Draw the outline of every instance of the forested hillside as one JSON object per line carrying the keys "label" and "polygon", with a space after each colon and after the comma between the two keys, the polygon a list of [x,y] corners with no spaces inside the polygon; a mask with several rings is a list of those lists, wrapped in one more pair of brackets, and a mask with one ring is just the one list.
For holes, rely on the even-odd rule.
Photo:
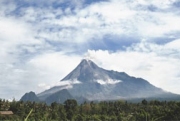
{"label": "forested hillside", "polygon": [[13,111],[14,115],[0,115],[0,120],[7,121],[23,121],[30,113],[30,115],[27,120],[28,121],[179,121],[180,119],[180,102],[170,101],[169,102],[163,101],[156,101],[158,100],[149,101],[143,100],[139,103],[131,103],[124,101],[104,101],[96,103],[94,102],[85,102],[82,104],[77,104],[76,100],[70,99],[72,100],[66,100],[63,104],[59,104],[55,102],[50,105],[46,105],[45,103],[41,103],[17,101],[8,102],[8,101],[0,99],[0,109],[1,111],[10,110],[8,111]]}

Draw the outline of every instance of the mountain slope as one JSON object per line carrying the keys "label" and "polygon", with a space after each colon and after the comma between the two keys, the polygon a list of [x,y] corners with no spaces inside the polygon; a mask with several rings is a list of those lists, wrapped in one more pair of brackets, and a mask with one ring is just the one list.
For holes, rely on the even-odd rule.
{"label": "mountain slope", "polygon": [[[95,81],[101,84],[109,84],[114,83],[121,82],[121,80],[117,80],[119,76],[119,75],[116,74],[115,71],[112,71],[112,72],[99,67],[92,61],[90,60],[83,59],[77,67],[64,78],[60,81],[74,80],[78,79],[77,80],[83,83],[88,82],[93,82]],[[113,72],[115,73],[112,73]]]}
{"label": "mountain slope", "polygon": [[[89,60],[83,59],[76,68],[72,71],[65,77],[61,80],[61,82],[63,81],[74,82],[74,80],[76,80],[80,82],[78,83],[71,83],[71,88],[67,88],[71,95],[75,97],[81,97],[81,96],[86,98],[89,100],[109,100],[122,99],[143,98],[155,97],[163,95],[168,95],[170,94],[166,92],[161,89],[154,86],[147,81],[141,78],[137,78],[130,76],[124,72],[119,72],[111,70],[106,70],[97,66],[93,61]],[[47,94],[50,92],[57,90],[61,90],[62,86],[58,86],[45,91],[43,93]],[[42,96],[42,92],[41,95]]]}
{"label": "mountain slope", "polygon": [[73,99],[73,96],[67,91],[69,90],[64,89],[59,91],[55,93],[54,93],[45,99],[46,103],[49,104],[54,103],[52,102],[63,103],[68,99]]}

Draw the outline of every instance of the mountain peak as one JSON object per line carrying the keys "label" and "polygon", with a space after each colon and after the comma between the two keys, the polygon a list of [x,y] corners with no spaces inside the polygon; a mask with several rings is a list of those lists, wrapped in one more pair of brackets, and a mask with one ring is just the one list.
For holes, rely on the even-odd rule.
{"label": "mountain peak", "polygon": [[67,76],[60,81],[70,80],[74,80],[77,79],[78,81],[85,82],[89,81],[94,79],[96,72],[101,69],[101,68],[96,65],[93,61],[86,59],[82,59],[78,66],[69,74]]}
{"label": "mountain peak", "polygon": [[80,61],[82,62],[87,62],[92,60],[89,59],[85,59],[85,58]]}
{"label": "mountain peak", "polygon": [[79,65],[86,65],[92,62],[91,60],[86,59],[82,59]]}
{"label": "mountain peak", "polygon": [[94,62],[88,59],[82,59],[82,60],[78,66],[79,66],[83,69],[92,69],[90,70],[95,69],[99,68]]}
{"label": "mountain peak", "polygon": [[39,99],[34,92],[31,91],[31,92],[24,94],[20,100],[25,101],[32,101],[39,102]]}

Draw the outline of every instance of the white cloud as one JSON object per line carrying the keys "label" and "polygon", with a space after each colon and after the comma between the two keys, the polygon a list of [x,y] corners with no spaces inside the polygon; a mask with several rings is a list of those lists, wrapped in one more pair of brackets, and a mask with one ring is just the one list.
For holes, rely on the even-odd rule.
{"label": "white cloud", "polygon": [[123,81],[119,80],[115,80],[109,79],[107,80],[94,80],[96,81],[100,84],[103,85],[107,85],[112,84],[110,85],[116,84]]}
{"label": "white cloud", "polygon": [[[35,20],[36,22],[41,18],[45,18],[51,14],[51,16],[47,19],[41,19],[39,27],[41,27],[36,29],[41,32],[39,32],[38,37],[42,37],[42,38],[65,42],[83,43],[88,41],[92,41],[94,36],[98,39],[102,39],[106,35],[110,34],[120,36],[122,35],[133,36],[137,38],[152,38],[165,36],[166,38],[168,33],[172,33],[180,30],[178,23],[180,17],[171,11],[167,12],[160,11],[154,12],[149,11],[142,8],[138,9],[138,5],[143,5],[144,2],[148,5],[153,5],[157,7],[161,7],[166,8],[166,6],[171,6],[172,2],[169,1],[163,2],[152,1],[152,2],[142,1],[137,1],[129,3],[130,2],[122,1],[102,2],[96,3],[81,9],[76,9],[67,13],[66,10],[64,12],[60,11],[53,14],[52,14],[54,10],[50,9],[43,12],[45,10],[36,10],[32,15],[27,13],[26,12],[27,19],[32,18],[36,16]],[[61,15],[61,17],[57,18],[58,15]]]}
{"label": "white cloud", "polygon": [[[109,2],[98,2],[82,8],[77,7],[74,11],[69,8],[63,10],[60,8],[54,9],[52,6],[47,8],[41,7],[30,6],[26,7],[20,9],[20,18],[17,17],[16,19],[21,19],[18,25],[23,21],[27,23],[31,26],[30,30],[33,30],[37,38],[45,39],[53,41],[57,41],[67,43],[67,42],[72,43],[84,43],[93,41],[95,39],[101,40],[104,36],[109,35],[121,36],[124,35],[129,36],[133,36],[137,38],[148,38],[166,36],[167,33],[179,31],[179,26],[176,24],[179,20],[179,16],[170,11],[166,13],[162,11],[153,12],[143,9],[143,6],[145,7],[148,5],[153,5],[159,7],[164,5],[170,7],[173,1],[169,1],[158,2],[154,0],[152,1],[137,0],[133,2],[127,2],[126,0],[120,1],[114,0]],[[50,1],[48,4],[58,1]],[[76,0],[71,2],[77,4]],[[138,6],[140,5],[142,6],[139,10]],[[63,1],[59,2],[63,4]],[[84,1],[78,2],[83,3]]]}
{"label": "white cloud", "polygon": [[[2,92],[1,94],[1,98],[12,98],[14,95],[16,99],[18,99],[26,92],[30,91],[34,91],[37,93],[39,93],[45,90],[58,84],[59,86],[59,81],[77,66],[81,59],[81,57],[77,55],[66,55],[60,52],[44,52],[46,53],[32,57],[22,65],[22,64],[18,65],[8,64],[10,65],[5,64],[1,64],[0,76],[2,80],[0,81],[2,82],[0,92]],[[13,90],[10,94],[9,91],[5,94],[4,91],[6,91],[7,90]],[[8,84],[11,83],[11,85]]]}
{"label": "white cloud", "polygon": [[36,83],[36,85],[40,85],[38,86],[43,88],[37,88],[36,92],[40,92],[49,87],[55,86],[59,81],[71,71],[72,71],[73,68],[75,68],[81,59],[81,57],[77,55],[66,55],[60,52],[48,52],[50,53],[45,53],[41,55],[37,55],[39,56],[33,58],[27,62],[27,66],[29,71],[29,74],[35,77],[31,77],[31,80],[35,80],[39,82]]}
{"label": "white cloud", "polygon": [[179,39],[172,41],[165,45],[165,48],[171,49],[175,50],[180,51],[180,39]]}

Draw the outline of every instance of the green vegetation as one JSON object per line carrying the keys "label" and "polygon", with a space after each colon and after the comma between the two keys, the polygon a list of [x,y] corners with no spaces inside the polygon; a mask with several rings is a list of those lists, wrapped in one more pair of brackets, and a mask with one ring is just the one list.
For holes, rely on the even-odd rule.
{"label": "green vegetation", "polygon": [[44,104],[46,103],[41,103],[17,101],[8,102],[8,101],[0,99],[0,110],[3,111],[8,110],[13,111],[14,115],[0,115],[0,120],[7,121],[173,121],[177,120],[176,121],[180,120],[180,102],[170,101],[169,102],[156,100],[150,101],[142,100],[142,102],[140,103],[131,103],[124,101],[104,101],[96,103],[94,102],[85,102],[82,104],[78,105],[76,101],[77,100],[70,99],[72,100],[66,100],[63,104],[59,104],[55,102],[50,105]]}

